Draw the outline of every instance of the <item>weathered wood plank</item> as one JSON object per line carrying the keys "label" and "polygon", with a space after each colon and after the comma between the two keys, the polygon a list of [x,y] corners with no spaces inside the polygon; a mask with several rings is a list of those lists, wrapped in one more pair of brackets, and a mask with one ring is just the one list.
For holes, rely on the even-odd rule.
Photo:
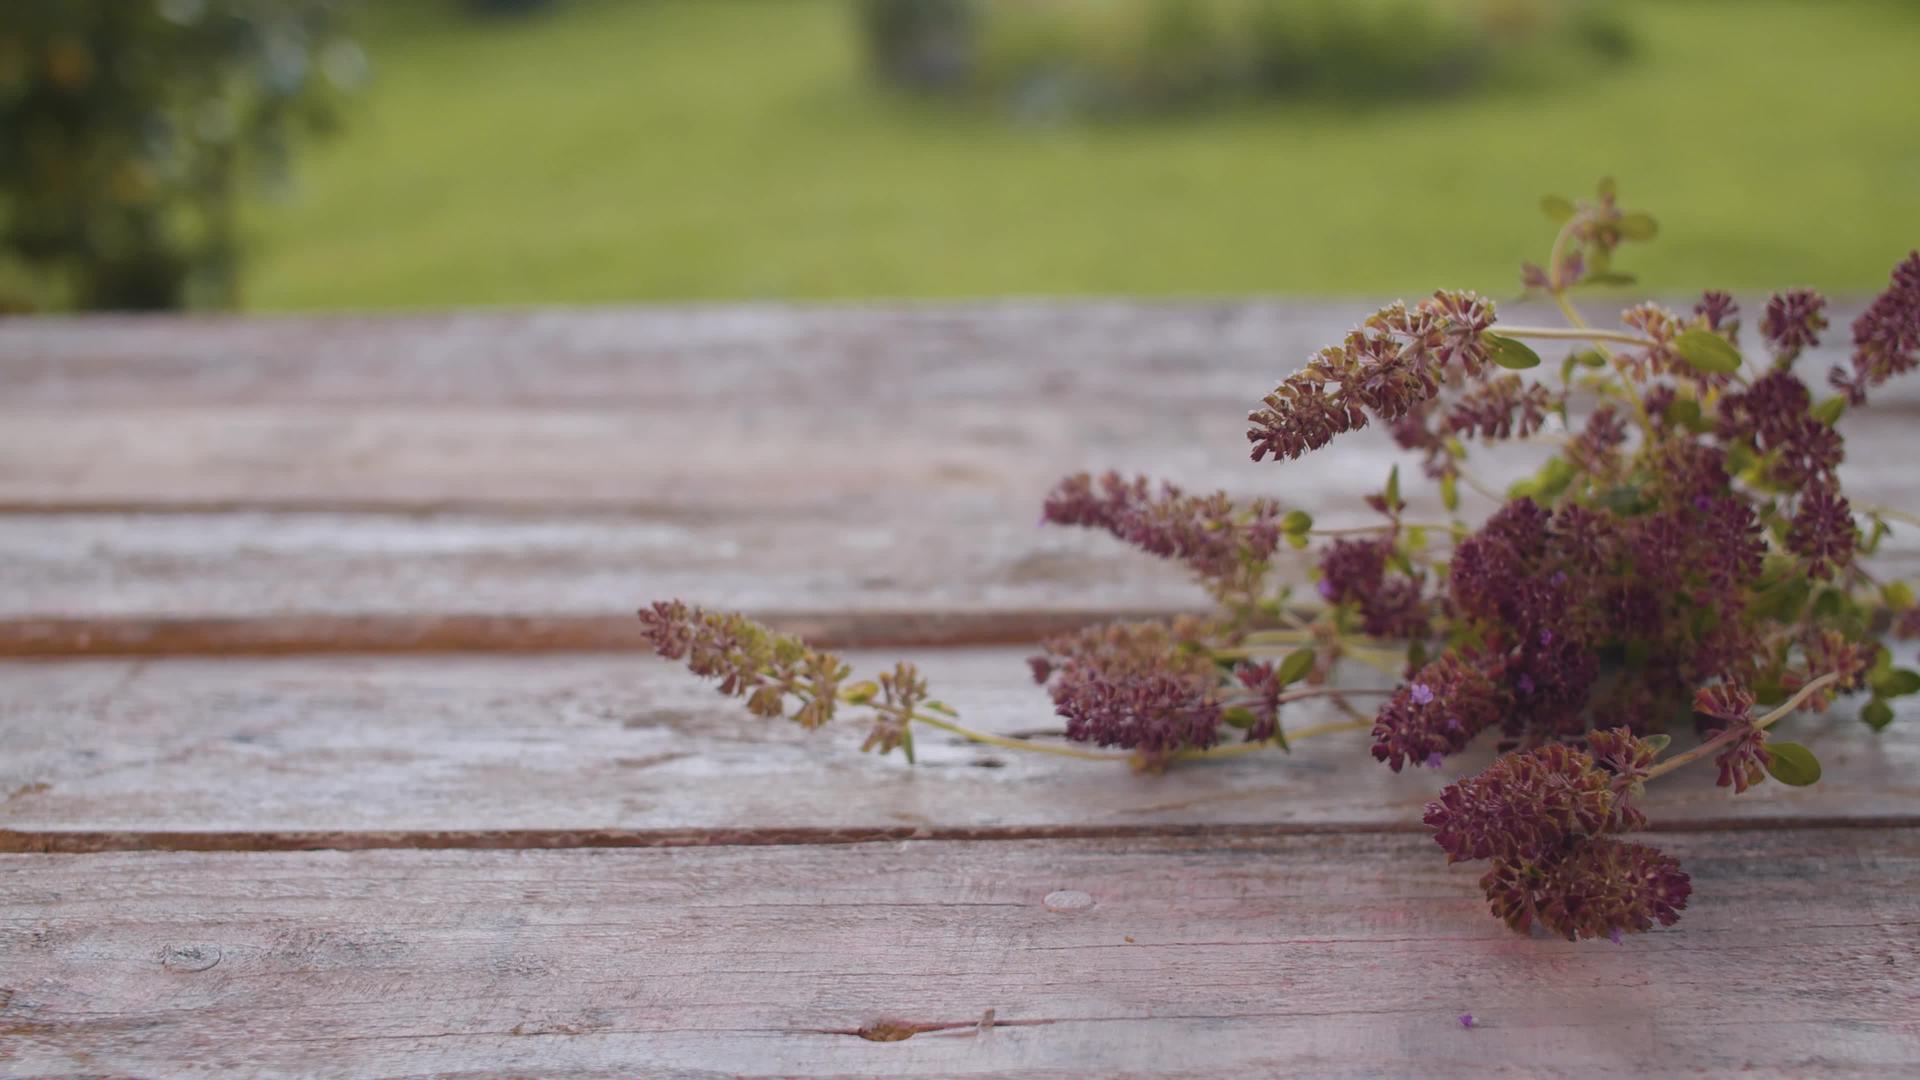
{"label": "weathered wood plank", "polygon": [[[860,306],[753,304],[348,316],[110,316],[15,318],[0,321],[0,388],[11,407],[235,405],[445,405],[676,410],[724,401],[879,401],[919,409],[971,399],[1023,397],[1033,391],[1083,404],[1140,398],[1166,401],[1244,393],[1244,378],[1277,379],[1366,316],[1378,303],[1354,299],[1214,302],[1110,300]],[[1815,375],[1846,353],[1846,327],[1861,304],[1838,305],[1827,343],[1798,362]],[[1560,322],[1551,306],[1502,304],[1504,318],[1541,325]],[[1885,390],[1890,399],[1913,402],[1913,390],[1898,383]],[[1603,319],[1605,305],[1593,304],[1588,314]],[[1764,298],[1741,297],[1751,311]]]}
{"label": "weathered wood plank", "polygon": [[1613,944],[1518,938],[1485,916],[1470,867],[1446,867],[1427,841],[1409,836],[893,844],[568,852],[338,852],[270,855],[146,854],[0,857],[0,1067],[16,1072],[169,1074],[211,1068],[260,1075],[593,1075],[890,1076],[1599,1075],[1903,1076],[1920,1067],[1920,896],[1920,831],[1906,830],[1664,835],[1695,878],[1696,896],[1680,926]]}
{"label": "weathered wood plank", "polygon": [[[846,641],[970,642],[1032,637],[1037,629],[1128,612],[1181,610],[1195,602],[1178,572],[1093,537],[1031,527],[1042,495],[1061,474],[1083,468],[1141,470],[1196,486],[1277,494],[1335,526],[1364,519],[1353,490],[1386,472],[1388,447],[1378,430],[1341,441],[1305,463],[1257,467],[1247,461],[1240,419],[1277,376],[1363,313],[1364,304],[1016,304],[903,310],[752,308],[344,319],[189,319],[13,320],[0,324],[0,654],[630,646],[629,610],[642,599],[673,594],[787,619]],[[1899,454],[1908,418],[1898,410],[1851,417],[1862,452],[1850,479],[1867,498],[1911,503],[1917,488]],[[1479,465],[1497,483],[1542,451]],[[1920,560],[1901,536],[1894,571]]]}
{"label": "weathered wood plank", "polygon": [[[965,744],[930,730],[920,734],[920,766],[858,753],[864,729],[854,720],[810,734],[787,722],[758,721],[678,668],[639,655],[15,661],[0,666],[0,827],[11,850],[167,847],[565,846],[586,843],[669,844],[854,839],[893,835],[1021,835],[1241,826],[1283,830],[1417,829],[1421,808],[1447,779],[1481,767],[1490,751],[1454,760],[1446,770],[1394,774],[1370,760],[1363,731],[1303,741],[1290,756],[1274,752],[1138,777],[1119,764],[1081,762]],[[1736,799],[1704,774],[1677,776],[1654,787],[1653,817],[1670,828],[1723,822],[1920,821],[1920,728],[1909,715],[1875,736],[1843,709],[1826,718],[1792,718],[1785,728],[1822,757],[1826,780],[1807,790],[1769,784]],[[1004,733],[1058,728],[1045,694],[1029,682],[1019,649],[969,649],[914,652],[939,694],[979,728]],[[1303,704],[1288,719],[1297,727],[1324,721],[1330,714]],[[894,653],[855,654],[862,669],[879,669]]]}

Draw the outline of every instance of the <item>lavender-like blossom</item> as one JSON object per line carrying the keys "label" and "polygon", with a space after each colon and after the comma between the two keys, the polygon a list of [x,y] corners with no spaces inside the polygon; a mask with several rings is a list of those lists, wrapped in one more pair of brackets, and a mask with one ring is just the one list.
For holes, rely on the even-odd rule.
{"label": "lavender-like blossom", "polygon": [[1127,479],[1109,471],[1097,480],[1084,472],[1064,479],[1046,498],[1042,515],[1045,523],[1099,528],[1152,554],[1182,562],[1204,579],[1245,585],[1274,553],[1281,539],[1282,508],[1269,498],[1236,503],[1224,492],[1193,496],[1168,483],[1155,490],[1144,477]]}
{"label": "lavender-like blossom", "polygon": [[1408,760],[1438,767],[1435,759],[1462,750],[1481,731],[1498,722],[1512,700],[1482,665],[1491,663],[1498,672],[1498,662],[1481,658],[1479,663],[1461,653],[1450,650],[1421,668],[1410,684],[1401,688],[1377,714],[1373,729],[1373,756],[1398,772]]}
{"label": "lavender-like blossom", "polygon": [[1914,251],[1893,270],[1889,285],[1852,324],[1853,348],[1850,370],[1836,366],[1829,372],[1829,382],[1845,393],[1854,404],[1864,403],[1868,391],[1894,376],[1920,367],[1920,251]]}
{"label": "lavender-like blossom", "polygon": [[1761,325],[1762,334],[1774,352],[1777,364],[1783,367],[1791,363],[1804,349],[1818,344],[1818,334],[1829,326],[1824,311],[1827,302],[1821,294],[1812,289],[1791,289],[1771,295],[1767,303]]}
{"label": "lavender-like blossom", "polygon": [[1481,374],[1490,350],[1484,335],[1494,322],[1494,305],[1474,293],[1441,291],[1410,308],[1398,303],[1380,310],[1347,336],[1342,345],[1318,351],[1303,369],[1281,383],[1249,417],[1253,459],[1293,458],[1324,445],[1337,435],[1367,425],[1369,414],[1391,423],[1436,395],[1443,385]]}

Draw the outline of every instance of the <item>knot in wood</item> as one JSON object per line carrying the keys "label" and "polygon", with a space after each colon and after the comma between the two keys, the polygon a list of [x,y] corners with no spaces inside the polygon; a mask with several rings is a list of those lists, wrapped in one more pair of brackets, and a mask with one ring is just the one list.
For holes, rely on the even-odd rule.
{"label": "knot in wood", "polygon": [[159,958],[161,965],[168,971],[178,973],[192,973],[208,970],[220,962],[223,954],[218,946],[211,944],[186,944],[182,945],[169,945],[162,948]]}
{"label": "knot in wood", "polygon": [[1094,900],[1088,893],[1077,890],[1057,890],[1048,894],[1044,899],[1043,904],[1048,911],[1057,912],[1069,912],[1085,910],[1093,906]]}

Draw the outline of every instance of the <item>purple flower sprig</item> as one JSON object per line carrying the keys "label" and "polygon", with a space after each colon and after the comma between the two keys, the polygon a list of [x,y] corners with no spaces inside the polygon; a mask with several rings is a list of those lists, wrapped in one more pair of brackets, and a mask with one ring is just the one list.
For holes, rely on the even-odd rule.
{"label": "purple flower sprig", "polygon": [[[1112,473],[1068,476],[1045,497],[1043,523],[1093,529],[1187,569],[1214,600],[1212,615],[1090,628],[1046,642],[1031,664],[1064,724],[1063,742],[967,729],[908,663],[858,683],[838,657],[734,615],[663,602],[640,613],[648,645],[743,701],[752,714],[818,728],[849,708],[870,714],[863,748],[915,757],[914,731],[932,727],[984,745],[1155,769],[1291,746],[1306,737],[1368,729],[1371,756],[1393,770],[1438,769],[1479,741],[1496,741],[1501,757],[1441,791],[1424,818],[1450,861],[1485,862],[1480,884],[1494,914],[1515,929],[1611,940],[1676,921],[1693,885],[1674,858],[1622,834],[1642,830],[1645,785],[1706,757],[1735,795],[1767,781],[1806,785],[1820,779],[1819,763],[1806,747],[1772,738],[1771,726],[1796,709],[1825,714],[1843,694],[1866,695],[1859,717],[1876,730],[1893,721],[1892,699],[1920,691],[1907,640],[1920,636],[1916,582],[1882,580],[1870,562],[1885,536],[1920,520],[1895,508],[1856,505],[1843,483],[1846,413],[1891,379],[1920,366],[1920,251],[1895,266],[1887,288],[1851,325],[1850,352],[1817,389],[1795,366],[1831,347],[1826,299],[1803,287],[1774,293],[1755,319],[1763,361],[1743,356],[1740,305],[1712,290],[1688,308],[1629,304],[1612,327],[1589,324],[1576,299],[1632,280],[1613,264],[1624,244],[1652,239],[1658,227],[1603,181],[1593,199],[1542,201],[1557,229],[1544,263],[1527,265],[1522,280],[1562,311],[1562,328],[1502,323],[1491,301],[1460,290],[1384,307],[1284,379],[1247,416],[1251,459],[1275,468],[1378,421],[1437,490],[1403,492],[1397,465],[1383,490],[1356,483],[1352,502],[1382,516],[1382,525],[1316,529],[1309,511],[1272,498],[1196,492]],[[1537,470],[1499,492],[1467,470],[1468,455],[1523,440],[1536,449]],[[1668,729],[1691,718],[1698,744],[1670,755]],[[1391,685],[1349,679],[1350,660],[1381,668]],[[1337,718],[1295,722],[1309,701]],[[1556,372],[1534,348],[1567,348]],[[1370,714],[1352,704],[1367,694],[1383,699]]]}

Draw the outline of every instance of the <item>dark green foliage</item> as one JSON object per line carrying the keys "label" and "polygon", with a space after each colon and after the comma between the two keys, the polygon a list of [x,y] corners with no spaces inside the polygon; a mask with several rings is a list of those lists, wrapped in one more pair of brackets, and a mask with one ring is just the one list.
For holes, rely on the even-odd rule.
{"label": "dark green foliage", "polygon": [[28,268],[38,295],[14,301],[92,309],[154,309],[234,303],[241,244],[236,214],[243,183],[283,179],[298,137],[331,126],[335,93],[363,77],[366,60],[341,30],[341,0],[8,0],[0,12],[0,255]]}
{"label": "dark green foliage", "polygon": [[1417,98],[1457,92],[1506,74],[1526,79],[1585,60],[1615,62],[1631,50],[1631,36],[1603,5],[1569,0],[1443,3],[1432,0],[1061,0],[1034,4],[973,0],[862,0],[862,22],[877,69],[888,81],[916,88],[964,91],[1005,102],[1024,115],[1123,113],[1182,107],[1230,98],[1317,98],[1351,102]]}

